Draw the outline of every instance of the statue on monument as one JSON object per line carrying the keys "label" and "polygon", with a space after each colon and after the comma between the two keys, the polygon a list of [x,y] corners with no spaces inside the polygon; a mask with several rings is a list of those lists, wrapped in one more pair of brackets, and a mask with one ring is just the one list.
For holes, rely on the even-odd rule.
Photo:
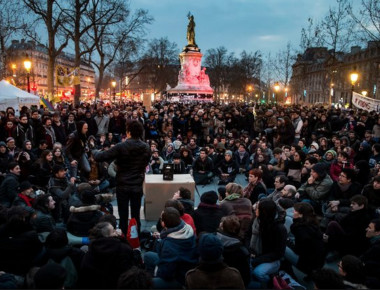
{"label": "statue on monument", "polygon": [[194,16],[190,14],[190,12],[189,11],[188,17],[189,21],[187,29],[187,36],[188,46],[197,46],[195,40],[195,27]]}

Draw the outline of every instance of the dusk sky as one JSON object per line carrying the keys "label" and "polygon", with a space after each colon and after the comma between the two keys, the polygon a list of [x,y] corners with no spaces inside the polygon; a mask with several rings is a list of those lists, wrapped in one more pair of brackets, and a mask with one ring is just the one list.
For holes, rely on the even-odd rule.
{"label": "dusk sky", "polygon": [[187,0],[131,0],[132,9],[140,8],[147,9],[154,18],[153,24],[149,26],[148,39],[163,37],[167,36],[170,41],[177,43],[180,50],[186,45],[187,15],[189,11],[194,15],[196,26],[196,42],[203,52],[211,48],[216,48],[220,46],[225,46],[229,52],[239,53],[244,50],[251,52],[260,50],[264,55],[269,52],[275,53],[281,49],[285,49],[287,43],[289,40],[294,48],[299,49],[301,29],[308,26],[307,19],[310,17],[319,20],[328,12],[329,6],[335,4],[335,0]]}

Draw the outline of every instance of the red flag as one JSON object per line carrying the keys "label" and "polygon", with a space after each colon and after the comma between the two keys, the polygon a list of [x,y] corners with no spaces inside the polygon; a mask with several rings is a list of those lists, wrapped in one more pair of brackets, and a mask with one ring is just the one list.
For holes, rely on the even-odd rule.
{"label": "red flag", "polygon": [[140,247],[140,243],[138,233],[137,223],[135,218],[132,218],[129,223],[127,235],[127,240],[133,249],[135,249]]}

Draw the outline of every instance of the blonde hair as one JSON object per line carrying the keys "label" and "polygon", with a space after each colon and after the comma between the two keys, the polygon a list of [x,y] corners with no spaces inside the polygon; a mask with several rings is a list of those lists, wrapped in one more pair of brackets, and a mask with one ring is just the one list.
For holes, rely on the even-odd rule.
{"label": "blonde hair", "polygon": [[226,186],[226,194],[231,195],[229,194],[233,194],[235,193],[240,195],[241,197],[243,194],[243,190],[242,186],[236,183],[228,183]]}

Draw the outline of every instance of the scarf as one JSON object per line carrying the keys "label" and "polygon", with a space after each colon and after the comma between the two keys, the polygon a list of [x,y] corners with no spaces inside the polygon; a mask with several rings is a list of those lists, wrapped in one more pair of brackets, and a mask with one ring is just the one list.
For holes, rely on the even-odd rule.
{"label": "scarf", "polygon": [[227,196],[227,198],[226,196],[224,200],[229,200],[227,201],[235,200],[241,197],[240,194],[236,193],[231,193],[233,194]]}
{"label": "scarf", "polygon": [[262,183],[262,185],[263,185],[265,189],[267,187],[263,184],[262,179],[258,179],[256,183],[248,183],[248,184],[243,190],[243,197],[249,198],[252,192],[258,183]]}
{"label": "scarf", "polygon": [[341,191],[344,192],[348,190],[351,185],[351,182],[347,184],[343,184],[343,185],[338,182],[337,183],[337,184]]}
{"label": "scarf", "polygon": [[26,203],[28,207],[32,207],[32,203],[34,199],[25,195],[24,195],[20,193],[18,195],[19,199],[20,198]]}

